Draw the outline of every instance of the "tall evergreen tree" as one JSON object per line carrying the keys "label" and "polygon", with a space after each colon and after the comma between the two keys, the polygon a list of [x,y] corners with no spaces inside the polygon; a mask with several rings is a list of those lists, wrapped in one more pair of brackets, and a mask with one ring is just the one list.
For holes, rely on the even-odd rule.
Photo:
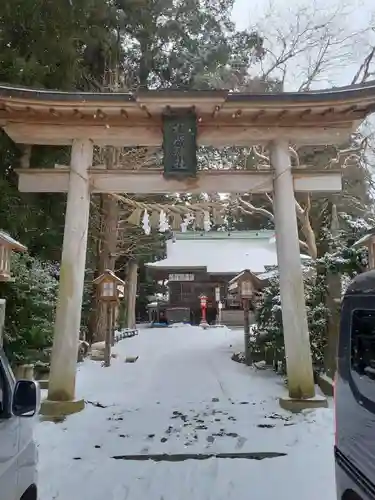
{"label": "tall evergreen tree", "polygon": [[231,81],[231,86],[235,87],[249,79],[248,70],[254,60],[262,56],[262,40],[255,32],[237,31],[231,17],[234,0],[143,0],[139,3],[132,0],[114,0],[124,27],[122,34],[124,49],[123,65],[126,70],[125,81],[129,88],[164,88],[205,89],[222,87],[224,82]]}

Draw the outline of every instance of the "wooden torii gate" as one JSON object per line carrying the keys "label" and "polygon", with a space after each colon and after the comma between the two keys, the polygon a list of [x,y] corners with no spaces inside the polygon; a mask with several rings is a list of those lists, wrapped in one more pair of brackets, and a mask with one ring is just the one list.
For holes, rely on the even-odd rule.
{"label": "wooden torii gate", "polygon": [[[75,400],[76,352],[80,325],[91,193],[174,193],[219,192],[246,193],[273,192],[284,333],[288,375],[289,397],[280,399],[282,406],[293,409],[326,404],[315,398],[314,385],[306,314],[294,196],[295,192],[336,192],[341,190],[341,173],[335,170],[292,169],[289,152],[289,143],[304,145],[344,144],[362,120],[375,109],[375,81],[364,85],[301,93],[249,94],[224,91],[145,91],[137,93],[72,93],[0,86],[0,125],[13,141],[18,144],[71,145],[71,166],[46,169],[31,168],[18,170],[20,192],[68,192],[60,280],[48,396],[44,404],[44,413],[55,414],[79,411],[84,402]],[[197,144],[216,147],[266,144],[270,153],[271,169],[256,171],[203,171],[192,177],[172,178],[164,176],[161,170],[130,171],[119,168],[108,170],[93,166],[93,146],[159,146],[163,144],[163,117],[165,113],[182,109],[195,111]]]}

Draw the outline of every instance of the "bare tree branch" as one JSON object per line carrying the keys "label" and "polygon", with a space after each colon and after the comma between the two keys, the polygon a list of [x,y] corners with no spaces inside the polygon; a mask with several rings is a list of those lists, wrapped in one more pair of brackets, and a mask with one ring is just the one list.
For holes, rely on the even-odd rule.
{"label": "bare tree branch", "polygon": [[[251,202],[243,200],[240,196],[238,199],[239,201],[243,206],[239,205],[239,208],[246,213],[252,215],[256,214],[260,214],[264,216],[273,222],[274,222],[274,214],[266,209],[259,207],[254,206]],[[247,210],[245,211],[244,206]]]}
{"label": "bare tree branch", "polygon": [[[357,60],[359,55],[353,52],[353,46],[364,48],[368,29],[353,31],[351,26],[346,21],[349,15],[354,14],[354,9],[344,3],[332,9],[318,0],[312,0],[288,9],[277,11],[271,0],[269,6],[263,18],[256,24],[255,29],[263,36],[265,56],[254,70],[254,74],[262,79],[272,79],[293,86],[295,90],[304,91],[310,90],[312,85],[316,85],[320,80],[326,82],[335,78],[338,70]],[[362,72],[368,76],[364,66]]]}
{"label": "bare tree branch", "polygon": [[[273,222],[274,222],[274,214],[267,210],[260,207],[256,207],[253,205],[243,200],[239,199],[240,202],[246,204],[244,205],[249,205],[253,208],[247,210],[243,206],[239,205],[238,207],[242,213],[244,213],[248,215],[253,215],[256,213],[263,215]],[[299,240],[300,247],[304,250],[308,252],[310,255],[310,250],[309,245],[305,242],[301,240]]]}
{"label": "bare tree branch", "polygon": [[[370,73],[370,68],[375,58],[375,46],[372,46],[369,52],[364,59],[357,72],[353,78],[351,84],[353,85],[359,83],[363,83],[367,81],[370,77],[374,75],[374,72]],[[373,31],[375,31],[374,28]]]}
{"label": "bare tree branch", "polygon": [[310,216],[311,202],[310,197],[308,194],[305,208],[303,208],[297,200],[295,201],[296,211],[297,217],[301,224],[301,229],[305,238],[309,253],[311,257],[315,260],[317,257],[317,248],[315,234],[311,225],[310,220]]}

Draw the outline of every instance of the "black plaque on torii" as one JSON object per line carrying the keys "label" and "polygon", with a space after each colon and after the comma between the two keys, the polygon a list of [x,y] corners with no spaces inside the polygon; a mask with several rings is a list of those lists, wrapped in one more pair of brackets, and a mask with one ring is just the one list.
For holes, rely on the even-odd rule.
{"label": "black plaque on torii", "polygon": [[197,173],[197,117],[194,109],[169,108],[162,114],[163,126],[163,130],[164,176],[168,178],[177,178],[196,177]]}

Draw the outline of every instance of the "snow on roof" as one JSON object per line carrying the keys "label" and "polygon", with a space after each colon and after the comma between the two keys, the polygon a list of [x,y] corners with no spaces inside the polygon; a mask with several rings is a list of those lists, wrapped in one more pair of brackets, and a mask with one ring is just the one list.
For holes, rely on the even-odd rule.
{"label": "snow on roof", "polygon": [[[274,270],[267,271],[258,275],[257,277],[261,280],[267,280],[278,276],[278,270],[276,269],[272,269]],[[307,256],[302,256],[301,254],[301,258],[307,258]]]}
{"label": "snow on roof", "polygon": [[10,236],[7,232],[0,230],[0,240],[1,244],[6,245],[17,251],[27,251],[27,248],[19,242]]}
{"label": "snow on roof", "polygon": [[[244,231],[240,232],[180,233],[175,234],[175,240],[167,240],[167,258],[157,262],[145,264],[151,268],[167,269],[194,268],[206,268],[208,273],[215,274],[237,274],[248,268],[254,274],[265,272],[269,266],[277,266],[276,244],[271,239],[274,235],[274,231]],[[309,258],[307,255],[300,258]]]}

